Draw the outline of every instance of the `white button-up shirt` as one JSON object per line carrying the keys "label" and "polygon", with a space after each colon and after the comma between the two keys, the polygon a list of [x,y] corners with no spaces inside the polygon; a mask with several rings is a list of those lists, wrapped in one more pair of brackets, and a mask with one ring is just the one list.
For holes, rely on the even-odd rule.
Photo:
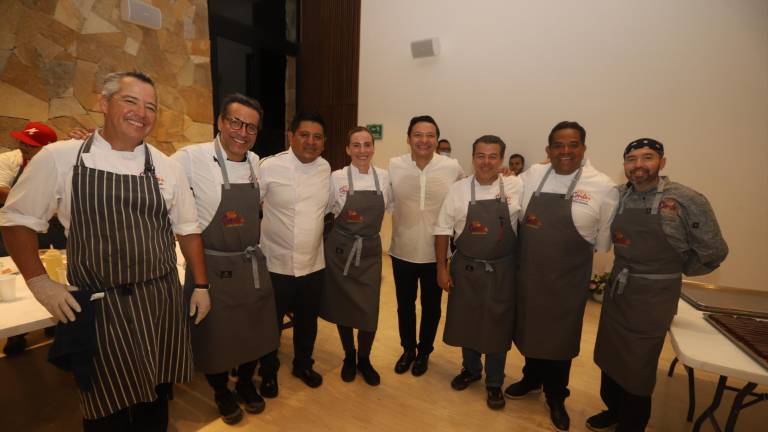
{"label": "white button-up shirt", "polygon": [[[474,176],[455,182],[451,187],[442,205],[434,232],[435,235],[461,235],[465,227],[469,202],[471,201],[471,182]],[[523,192],[523,183],[518,177],[512,176],[501,177],[504,183],[504,192],[509,210],[510,220],[513,230],[517,233],[517,223],[520,218],[521,205]],[[499,181],[498,179],[490,185],[481,185],[475,181],[475,200],[499,199]]]}
{"label": "white button-up shirt", "polygon": [[415,263],[430,263],[436,261],[433,234],[438,214],[444,199],[451,185],[464,176],[464,171],[455,159],[436,154],[423,170],[419,169],[409,153],[390,160],[389,172],[394,200],[393,207],[393,216],[392,239],[389,254],[399,259]]}
{"label": "white button-up shirt", "polygon": [[[596,250],[603,252],[610,250],[611,244],[610,228],[619,199],[618,191],[614,182],[606,175],[596,170],[589,161],[585,159],[583,171],[572,196],[572,216],[575,227],[585,240],[594,245]],[[524,182],[524,190],[521,220],[533,195],[550,166],[549,164],[535,164],[519,176]],[[569,186],[577,171],[568,175],[558,175],[553,171],[542,188],[542,192],[562,194],[567,193]]]}
{"label": "white button-up shirt", "polygon": [[[205,230],[215,215],[220,203],[223,178],[220,167],[217,161],[213,141],[211,142],[188,146],[177,151],[171,158],[179,163],[183,169],[194,194],[200,228]],[[254,175],[258,176],[258,166],[259,156],[251,152],[247,152],[247,161],[237,162],[226,160],[226,154],[222,148],[222,155],[225,160],[225,165],[230,184],[251,183],[251,171],[248,166],[249,162],[253,169]]]}
{"label": "white button-up shirt", "polygon": [[263,204],[261,247],[267,258],[267,265],[270,272],[293,276],[302,276],[323,269],[325,265],[322,240],[323,220],[328,203],[329,189],[330,167],[327,161],[320,156],[311,163],[303,164],[290,149],[271,157],[263,159],[260,166],[258,183],[260,187]]}
{"label": "white button-up shirt", "polygon": [[[25,226],[37,232],[47,232],[49,219],[56,213],[68,235],[71,211],[72,179],[73,169],[82,140],[66,140],[47,145],[30,161],[16,185],[12,188],[4,207],[0,211],[0,226]],[[180,235],[200,233],[194,199],[185,175],[181,167],[153,146],[149,146],[160,190],[165,202],[174,233]],[[145,156],[144,145],[139,145],[132,151],[116,151],[96,131],[90,152],[82,155],[83,163],[90,168],[126,175],[141,175],[144,170]]]}
{"label": "white button-up shirt", "polygon": [[23,161],[23,158],[20,150],[14,150],[0,154],[0,187],[11,188],[13,181],[18,173]]}
{"label": "white button-up shirt", "polygon": [[[347,194],[349,189],[347,171],[351,169],[354,188],[357,191],[361,191],[376,190],[375,184],[372,172],[373,166],[370,167],[367,174],[360,173],[358,169],[352,165],[333,172],[331,176],[329,203],[328,211],[337,216],[343,208],[346,202]],[[388,171],[380,168],[375,168],[379,181],[379,185],[384,199],[385,209],[389,211],[392,203],[391,190]]]}

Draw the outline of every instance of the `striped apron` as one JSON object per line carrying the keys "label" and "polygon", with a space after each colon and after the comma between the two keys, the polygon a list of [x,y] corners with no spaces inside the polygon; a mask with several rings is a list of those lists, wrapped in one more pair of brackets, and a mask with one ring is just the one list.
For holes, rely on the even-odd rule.
{"label": "striped apron", "polygon": [[159,384],[191,380],[192,362],[188,325],[177,271],[174,238],[168,213],[155,176],[149,149],[145,144],[145,168],[142,175],[123,175],[87,167],[82,160],[82,154],[90,151],[93,135],[81,145],[73,171],[71,221],[68,243],[68,279],[70,284],[88,291],[103,291],[105,296],[94,303],[97,349],[93,359],[92,390],[80,393],[81,407],[85,418],[92,419],[103,417],[140,402],[150,402],[157,398],[155,387]]}

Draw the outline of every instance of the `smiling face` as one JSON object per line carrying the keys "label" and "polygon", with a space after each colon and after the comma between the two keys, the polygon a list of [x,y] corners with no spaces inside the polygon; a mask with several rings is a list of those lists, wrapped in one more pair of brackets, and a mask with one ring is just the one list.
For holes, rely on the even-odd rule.
{"label": "smiling face", "polygon": [[523,171],[524,167],[524,162],[522,158],[518,157],[512,157],[509,161],[509,169],[514,172],[515,175],[518,175]]}
{"label": "smiling face", "polygon": [[310,163],[317,159],[321,154],[324,148],[325,137],[323,127],[321,124],[311,121],[301,121],[295,132],[289,132],[288,135],[291,149],[296,157],[303,163]]}
{"label": "smiling face", "polygon": [[473,164],[475,177],[480,184],[488,184],[493,182],[497,177],[503,161],[503,157],[501,153],[501,145],[493,143],[477,142],[473,155]]}
{"label": "smiling face", "polygon": [[137,145],[143,141],[153,129],[157,114],[157,104],[156,93],[152,85],[132,77],[123,77],[120,81],[120,89],[109,97],[102,97],[99,103],[104,115],[104,136],[109,141],[113,140],[117,143]]}
{"label": "smiling face", "polygon": [[409,135],[407,141],[411,149],[411,153],[413,157],[424,158],[428,159],[432,157],[437,146],[437,129],[434,124],[427,122],[419,122],[414,125]]}
{"label": "smiling face", "polygon": [[[247,152],[254,146],[257,138],[257,133],[249,133],[249,130],[256,131],[260,121],[259,113],[255,110],[239,103],[232,103],[227,106],[225,113],[219,115],[217,123],[220,134],[220,142],[226,153],[229,160],[236,161],[243,161],[246,157]],[[240,128],[236,129],[232,126],[240,124]]]}
{"label": "smiling face", "polygon": [[626,177],[638,191],[645,191],[651,189],[658,183],[659,173],[665,166],[666,159],[662,157],[655,151],[649,148],[645,147],[631,151],[624,158],[624,168]]}
{"label": "smiling face", "polygon": [[351,135],[346,147],[346,153],[351,157],[351,164],[361,170],[366,170],[370,165],[371,160],[375,152],[373,138],[370,133],[362,130]]}
{"label": "smiling face", "polygon": [[586,146],[582,141],[581,136],[578,130],[568,128],[556,131],[552,137],[552,141],[545,149],[554,170],[557,174],[564,175],[570,174],[577,170],[581,165],[586,150]]}

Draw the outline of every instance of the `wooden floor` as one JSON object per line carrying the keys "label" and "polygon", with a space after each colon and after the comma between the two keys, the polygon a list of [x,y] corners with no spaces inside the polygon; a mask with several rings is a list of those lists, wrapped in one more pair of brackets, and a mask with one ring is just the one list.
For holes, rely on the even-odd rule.
{"label": "wooden floor", "polygon": [[[547,409],[542,396],[508,402],[503,411],[490,411],[485,404],[484,385],[480,382],[461,392],[453,391],[448,383],[460,368],[460,350],[441,343],[442,324],[427,375],[417,378],[409,374],[396,375],[392,368],[401,351],[397,328],[396,305],[390,260],[385,255],[379,330],[373,349],[372,361],[382,375],[382,384],[371,388],[359,377],[352,383],[344,383],[339,376],[342,359],[342,350],[335,327],[321,320],[315,351],[315,367],[324,377],[324,383],[319,389],[310,389],[289,373],[292,354],[291,331],[284,331],[280,356],[283,366],[279,373],[280,394],[277,399],[267,400],[267,409],[259,415],[247,415],[236,427],[228,426],[219,420],[211,392],[200,373],[191,383],[175,386],[175,399],[171,404],[171,431],[226,431],[230,430],[291,431],[532,431],[551,430]],[[43,345],[14,358],[0,358],[0,431],[75,431],[80,429],[80,417],[72,379],[44,362],[47,351],[41,332],[29,336],[33,343],[43,341]],[[570,385],[572,395],[566,402],[574,431],[586,430],[584,420],[603,408],[599,395],[599,371],[592,361],[592,356],[600,305],[589,301],[586,313],[582,343],[582,353],[573,363]],[[671,379],[664,374],[674,355],[668,341],[662,354],[649,431],[690,431],[692,425],[684,420],[687,406],[687,381],[681,367]],[[768,421],[768,402],[745,410],[740,416],[737,431],[763,431]],[[716,377],[703,373],[697,373],[697,415],[711,401]],[[520,378],[522,362],[520,354],[513,348],[507,359],[505,385]],[[723,421],[734,395],[728,393],[718,414]],[[712,430],[708,424],[702,430]]]}

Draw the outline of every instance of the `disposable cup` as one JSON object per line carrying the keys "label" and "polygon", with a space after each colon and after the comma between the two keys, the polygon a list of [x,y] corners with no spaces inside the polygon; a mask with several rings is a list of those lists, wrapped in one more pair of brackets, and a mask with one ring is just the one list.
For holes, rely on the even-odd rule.
{"label": "disposable cup", "polygon": [[16,299],[16,292],[15,288],[16,276],[14,275],[2,275],[0,278],[0,298],[3,301],[9,302]]}

